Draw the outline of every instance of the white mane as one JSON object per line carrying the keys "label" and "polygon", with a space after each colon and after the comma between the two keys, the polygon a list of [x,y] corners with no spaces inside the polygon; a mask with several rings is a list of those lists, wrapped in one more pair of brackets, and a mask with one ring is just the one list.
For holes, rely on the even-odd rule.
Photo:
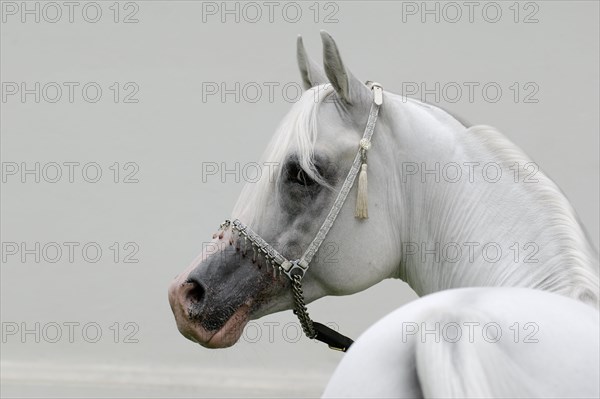
{"label": "white mane", "polygon": [[[530,203],[540,205],[548,219],[545,228],[544,234],[553,237],[555,242],[562,243],[556,256],[556,261],[549,262],[543,266],[548,277],[540,281],[538,272],[522,275],[518,272],[518,278],[522,281],[514,281],[517,276],[503,275],[496,275],[498,285],[527,286],[553,292],[557,292],[598,306],[598,298],[597,294],[599,290],[598,254],[591,244],[576,216],[576,212],[559,187],[549,178],[542,172],[536,174],[537,183],[528,185],[527,195]],[[464,134],[471,136],[475,145],[480,145],[490,156],[489,161],[496,162],[507,169],[516,163],[522,165],[532,160],[519,148],[496,129],[489,126],[480,125],[469,128]],[[506,284],[511,281],[515,284]]]}

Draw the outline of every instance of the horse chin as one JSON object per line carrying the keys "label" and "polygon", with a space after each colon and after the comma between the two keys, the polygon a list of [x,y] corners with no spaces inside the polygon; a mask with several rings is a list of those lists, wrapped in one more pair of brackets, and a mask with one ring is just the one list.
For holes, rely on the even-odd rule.
{"label": "horse chin", "polygon": [[200,344],[204,347],[213,349],[220,348],[224,348],[232,346],[238,341],[242,334],[245,327],[249,320],[250,307],[245,304],[239,307],[235,312],[225,323],[219,330],[213,332],[205,330],[201,325],[194,325],[192,329],[187,331],[184,335],[189,339]]}

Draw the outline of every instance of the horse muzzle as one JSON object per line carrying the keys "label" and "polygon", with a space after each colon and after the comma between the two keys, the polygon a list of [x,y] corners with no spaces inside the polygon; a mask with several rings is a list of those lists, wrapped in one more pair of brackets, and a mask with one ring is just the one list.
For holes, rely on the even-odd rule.
{"label": "horse muzzle", "polygon": [[168,291],[169,301],[178,328],[182,335],[194,342],[209,348],[219,348],[231,346],[238,341],[246,324],[250,320],[252,312],[262,305],[260,298],[270,297],[275,292],[266,292],[283,288],[285,281],[282,277],[268,269],[265,263],[252,254],[252,248],[248,249],[238,243],[229,234],[216,234],[215,239],[187,269],[173,280]]}

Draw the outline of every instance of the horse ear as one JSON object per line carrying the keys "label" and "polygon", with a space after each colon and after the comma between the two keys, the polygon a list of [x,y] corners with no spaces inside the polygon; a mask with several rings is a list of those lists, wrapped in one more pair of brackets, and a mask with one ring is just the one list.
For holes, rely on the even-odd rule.
{"label": "horse ear", "polygon": [[328,82],[322,69],[308,57],[303,42],[302,36],[298,34],[297,43],[297,60],[301,75],[304,88],[306,90],[318,85],[326,83]]}
{"label": "horse ear", "polygon": [[343,64],[338,48],[334,40],[326,31],[322,30],[321,35],[323,46],[323,51],[324,67],[327,78],[343,101],[348,104],[354,104],[359,102],[364,98],[368,98],[368,88],[356,78],[352,74]]}

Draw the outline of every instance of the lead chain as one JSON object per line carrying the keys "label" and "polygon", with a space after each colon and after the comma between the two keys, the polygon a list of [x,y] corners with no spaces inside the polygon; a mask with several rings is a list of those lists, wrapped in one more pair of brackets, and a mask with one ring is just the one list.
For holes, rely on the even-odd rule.
{"label": "lead chain", "polygon": [[317,335],[314,329],[313,323],[309,315],[305,304],[304,299],[301,282],[301,275],[294,275],[292,282],[292,289],[294,298],[294,302],[295,306],[294,313],[298,318],[305,334],[309,339],[314,339]]}

